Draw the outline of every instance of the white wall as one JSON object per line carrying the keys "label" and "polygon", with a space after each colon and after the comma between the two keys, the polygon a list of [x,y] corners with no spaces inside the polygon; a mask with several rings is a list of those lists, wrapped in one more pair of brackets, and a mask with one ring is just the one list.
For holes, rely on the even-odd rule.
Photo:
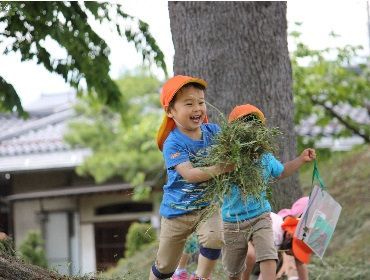
{"label": "white wall", "polygon": [[37,230],[42,232],[41,223],[41,216],[39,215],[42,210],[47,212],[52,211],[77,211],[76,200],[73,198],[52,198],[54,199],[33,200],[17,201],[13,203],[14,227],[14,237],[17,248],[22,241],[23,241],[26,236],[28,231],[33,230]]}
{"label": "white wall", "polygon": [[91,273],[96,271],[96,261],[95,248],[94,225],[92,224],[84,224],[80,226],[81,240],[81,252],[80,256],[81,256],[80,262],[81,266],[81,274]]}

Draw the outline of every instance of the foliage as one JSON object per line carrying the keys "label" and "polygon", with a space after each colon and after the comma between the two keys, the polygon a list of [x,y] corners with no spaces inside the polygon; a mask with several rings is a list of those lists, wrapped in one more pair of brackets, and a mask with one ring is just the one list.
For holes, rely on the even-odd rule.
{"label": "foliage", "polygon": [[140,251],[144,246],[153,242],[156,240],[156,232],[154,228],[149,224],[139,223],[134,223],[130,225],[128,232],[126,236],[126,240],[125,247],[126,247],[125,256],[126,258],[129,257],[133,256],[136,252]]}
{"label": "foliage", "polygon": [[231,186],[235,184],[239,187],[242,197],[253,196],[258,199],[263,191],[266,191],[268,185],[263,178],[261,162],[261,156],[266,153],[271,153],[276,151],[277,147],[277,137],[280,133],[277,128],[269,128],[257,120],[251,120],[246,122],[243,120],[239,120],[228,123],[225,119],[221,124],[221,131],[215,138],[215,144],[208,149],[206,155],[202,154],[198,155],[195,160],[195,166],[210,166],[222,163],[227,163],[235,165],[234,171],[220,175],[202,184],[206,186],[206,192],[204,196],[204,200],[209,201],[222,201],[223,196],[231,192]]}
{"label": "foliage", "polygon": [[1,238],[0,241],[0,254],[4,254],[10,256],[16,256],[16,253],[14,248],[14,244],[13,239],[7,236],[6,238]]}
{"label": "foliage", "polygon": [[31,231],[29,231],[25,239],[21,244],[19,248],[19,252],[21,259],[31,264],[46,268],[47,268],[47,263],[46,254],[43,245],[44,243],[39,232]]}
{"label": "foliage", "polygon": [[150,190],[147,181],[151,180],[153,184],[161,178],[163,163],[162,157],[154,141],[156,130],[159,126],[162,114],[158,98],[158,93],[160,85],[159,81],[146,70],[140,70],[136,73],[127,73],[116,83],[123,93],[122,99],[127,100],[129,107],[121,108],[119,112],[114,111],[109,107],[103,104],[93,95],[80,98],[76,110],[80,117],[70,123],[68,131],[64,138],[73,146],[89,147],[92,151],[92,155],[86,158],[83,164],[76,169],[80,175],[92,175],[98,184],[116,176],[121,176],[123,180],[131,183],[135,188],[135,199],[143,198],[147,196]]}
{"label": "foliage", "polygon": [[[143,55],[143,60],[149,62],[153,61],[166,72],[166,67],[163,54],[150,34],[148,24],[125,13],[120,4],[111,2],[79,1],[41,1],[19,2],[9,1],[0,3],[0,21],[4,27],[0,32],[0,43],[6,44],[5,55],[11,52],[16,52],[20,53],[22,61],[35,60],[38,64],[42,64],[48,71],[62,76],[66,82],[79,89],[86,84],[89,92],[96,92],[101,102],[114,108],[121,107],[121,98],[118,87],[111,79],[109,75],[110,62],[108,58],[110,50],[106,43],[92,28],[89,21],[94,21],[105,25],[118,34],[134,44],[136,48]],[[20,115],[25,115],[18,96],[13,86],[0,77],[0,100],[2,104],[0,109],[10,111],[17,110]],[[48,42],[55,42],[63,49],[66,54],[64,58],[54,58],[50,46],[48,49]]]}
{"label": "foliage", "polygon": [[154,242],[148,245],[141,249],[143,250],[138,251],[132,256],[128,258],[124,258],[120,259],[116,267],[109,270],[102,275],[102,279],[116,279],[125,280],[148,279],[150,269],[155,259],[156,253],[158,249],[158,244]]}
{"label": "foliage", "polygon": [[343,115],[340,109],[349,106],[366,110],[363,106],[370,103],[370,86],[369,82],[370,74],[369,63],[359,63],[360,59],[358,53],[362,48],[359,46],[352,46],[348,45],[343,47],[327,48],[320,50],[315,50],[311,49],[300,40],[300,33],[295,31],[290,34],[295,40],[296,49],[291,54],[291,60],[293,68],[293,87],[295,107],[295,122],[298,124],[302,120],[314,115],[318,126],[325,127],[331,122],[342,125],[342,128],[335,132],[332,136],[347,136],[355,134],[361,137],[368,143],[370,142],[370,126],[366,123],[362,123],[352,115]]}

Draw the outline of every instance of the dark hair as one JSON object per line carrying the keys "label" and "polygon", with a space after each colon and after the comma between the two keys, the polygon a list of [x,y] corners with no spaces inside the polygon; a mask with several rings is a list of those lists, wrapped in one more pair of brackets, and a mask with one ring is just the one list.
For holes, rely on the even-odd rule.
{"label": "dark hair", "polygon": [[205,91],[206,89],[206,87],[200,84],[195,82],[190,82],[192,83],[188,83],[183,86],[177,91],[172,99],[169,104],[168,108],[173,108],[174,104],[176,100],[176,94],[188,88],[193,87],[200,90]]}
{"label": "dark hair", "polygon": [[262,123],[261,119],[257,116],[254,114],[248,114],[244,116],[241,119],[242,122],[251,122]]}

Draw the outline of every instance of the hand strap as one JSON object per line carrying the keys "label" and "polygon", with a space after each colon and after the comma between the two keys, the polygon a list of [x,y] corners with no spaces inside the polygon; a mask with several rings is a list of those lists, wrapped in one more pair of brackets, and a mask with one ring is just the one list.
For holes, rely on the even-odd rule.
{"label": "hand strap", "polygon": [[312,187],[315,179],[316,178],[320,185],[320,188],[323,190],[327,189],[326,185],[324,184],[323,180],[320,175],[319,172],[317,162],[315,158],[314,163],[314,165],[312,177]]}

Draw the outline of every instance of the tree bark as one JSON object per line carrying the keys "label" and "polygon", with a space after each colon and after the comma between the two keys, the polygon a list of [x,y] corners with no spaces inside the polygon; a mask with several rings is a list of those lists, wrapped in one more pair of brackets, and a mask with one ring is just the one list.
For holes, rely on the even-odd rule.
{"label": "tree bark", "polygon": [[[174,73],[202,77],[209,83],[206,95],[206,100],[220,110],[223,114],[227,115],[235,105],[248,103],[256,105],[263,111],[267,119],[268,125],[279,127],[285,135],[280,143],[279,159],[283,162],[293,159],[296,155],[296,139],[293,120],[292,73],[287,44],[286,2],[191,2],[169,2],[169,11],[172,36],[175,50],[174,63]],[[280,182],[274,190],[272,203],[275,211],[285,207],[290,207],[295,200],[303,194],[298,182],[297,174]],[[215,110],[209,110],[211,121],[216,121]]]}

